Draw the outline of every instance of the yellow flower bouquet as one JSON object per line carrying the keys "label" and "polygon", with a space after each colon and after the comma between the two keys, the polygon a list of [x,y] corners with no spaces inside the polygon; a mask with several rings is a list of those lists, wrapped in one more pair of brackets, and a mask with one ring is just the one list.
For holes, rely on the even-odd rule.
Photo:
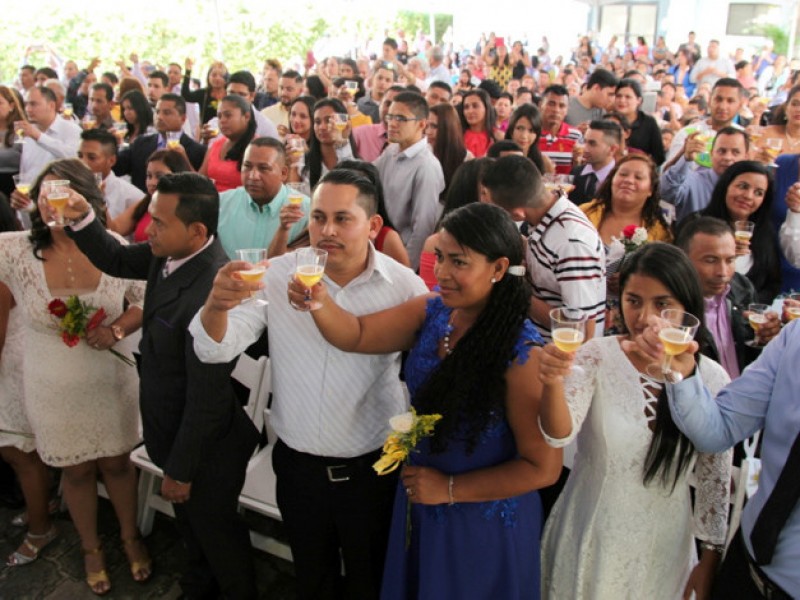
{"label": "yellow flower bouquet", "polygon": [[[380,459],[374,463],[373,468],[379,475],[385,475],[394,471],[403,463],[410,464],[409,454],[414,451],[418,443],[422,438],[432,436],[435,425],[443,416],[439,414],[418,415],[412,406],[411,411],[392,417],[389,421],[391,431],[386,439]],[[406,548],[410,545],[411,528],[410,511],[411,507],[410,501],[406,499]]]}

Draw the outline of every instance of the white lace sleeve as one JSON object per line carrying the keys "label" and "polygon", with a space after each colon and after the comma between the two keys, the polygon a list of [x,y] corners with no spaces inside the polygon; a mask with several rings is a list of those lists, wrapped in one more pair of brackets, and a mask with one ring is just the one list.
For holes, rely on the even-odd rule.
{"label": "white lace sleeve", "polygon": [[139,308],[143,308],[146,284],[144,281],[131,280],[127,280],[127,284],[125,292],[125,297],[131,306],[135,306]]}
{"label": "white lace sleeve", "polygon": [[[696,538],[719,546],[725,543],[727,533],[730,496],[731,466],[733,450],[729,450],[713,454],[699,453],[695,467],[696,495],[694,514],[694,534]],[[704,357],[700,364],[701,375],[710,392],[714,395],[730,381],[728,375],[719,364]]]}
{"label": "white lace sleeve", "polygon": [[[578,434],[591,405],[595,389],[595,380],[597,369],[601,361],[601,349],[600,342],[610,338],[599,338],[588,342],[578,350],[574,363],[579,369],[575,370],[565,379],[564,392],[572,420],[572,430],[566,438],[554,438],[549,436],[540,428],[546,443],[552,447],[560,448],[569,444]],[[617,343],[615,338],[612,342]]]}

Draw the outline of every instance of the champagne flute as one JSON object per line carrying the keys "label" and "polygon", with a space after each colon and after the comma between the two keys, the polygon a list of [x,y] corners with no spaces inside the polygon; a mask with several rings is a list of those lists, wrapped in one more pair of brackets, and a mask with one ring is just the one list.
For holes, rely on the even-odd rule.
{"label": "champagne flute", "polygon": [[[267,249],[241,249],[236,251],[237,258],[250,264],[249,268],[237,271],[239,278],[244,281],[254,283],[262,280],[267,268]],[[268,302],[258,297],[256,292],[252,292],[250,297],[243,299],[242,303],[253,301],[256,305],[265,306]]]}
{"label": "champagne flute", "polygon": [[343,141],[345,138],[344,133],[349,121],[349,115],[346,113],[335,113],[333,117],[333,123],[336,130],[337,130],[340,141]]}
{"label": "champagne flute", "polygon": [[556,176],[555,174],[547,173],[543,175],[543,181],[545,189],[551,194],[559,194],[559,187]]}
{"label": "champagne flute", "polygon": [[323,276],[328,254],[327,251],[318,249],[311,247],[297,249],[296,254],[296,264],[295,279],[299,281],[307,288],[305,300],[309,310],[316,310],[321,308],[321,304],[311,300],[311,288],[319,282]]}
{"label": "champagne flute", "polygon": [[748,242],[752,239],[755,226],[755,223],[750,221],[736,221],[734,225],[736,241],[743,242]]}
{"label": "champagne flute", "polygon": [[287,140],[287,148],[291,161],[292,165],[298,164],[305,154],[306,148],[305,142],[302,137],[292,137]]}
{"label": "champagne flute", "polygon": [[571,175],[565,174],[558,174],[555,176],[558,187],[562,195],[567,195],[573,191],[575,186],[573,182],[575,178]]}
{"label": "champagne flute", "polygon": [[124,142],[127,132],[127,123],[123,121],[119,122],[115,122],[113,126],[113,132],[117,138],[119,145],[123,147],[127,145]]}
{"label": "champagne flute", "polygon": [[304,188],[305,184],[301,182],[292,182],[286,184],[288,191],[288,200],[289,204],[298,206],[301,205],[304,198]]}
{"label": "champagne flute", "polygon": [[647,373],[654,379],[660,382],[679,383],[683,378],[681,374],[672,370],[671,365],[673,357],[685,352],[694,338],[701,322],[694,315],[678,309],[666,309],[661,312],[661,327],[659,331],[659,338],[664,348],[665,356],[662,364],[653,364],[646,366]]}
{"label": "champagne flute", "polygon": [[763,345],[759,335],[760,326],[767,322],[767,312],[770,308],[770,306],[765,304],[748,304],[749,317],[748,315],[749,324],[754,331],[754,339],[744,343],[747,345],[754,348],[758,348]]}
{"label": "champagne flute", "polygon": [[208,121],[207,124],[210,134],[212,138],[216,138],[220,134],[219,123],[219,119],[216,117],[214,117]]}
{"label": "champagne flute", "polygon": [[21,194],[27,196],[29,195],[31,188],[31,183],[27,181],[19,175],[14,175],[13,180],[16,190]]}
{"label": "champagne flute", "polygon": [[[575,353],[585,340],[585,329],[588,315],[583,310],[566,307],[552,309],[549,314],[551,322],[551,335],[553,343],[562,351],[568,353]],[[573,365],[571,369],[572,373],[579,373],[584,371],[581,367]]]}
{"label": "champagne flute", "polygon": [[48,223],[49,227],[64,226],[64,211],[67,205],[69,198],[70,180],[47,180],[42,182],[41,188],[47,202],[55,210],[56,216],[54,221]]}
{"label": "champagne flute", "polygon": [[780,138],[768,138],[766,141],[766,145],[765,149],[772,161],[768,166],[773,167],[779,167],[775,161],[775,160],[780,154],[782,147],[784,141]]}
{"label": "champagne flute", "polygon": [[[787,306],[786,309],[787,318],[791,321],[800,317],[800,305],[795,306]],[[800,303],[800,293],[792,293],[788,295],[788,299],[795,301]]]}
{"label": "champagne flute", "polygon": [[24,122],[22,121],[18,121],[14,123],[15,137],[12,143],[19,144],[24,143],[24,130],[23,126]]}
{"label": "champagne flute", "polygon": [[181,131],[168,131],[166,134],[166,144],[168,149],[175,149],[180,145],[180,141],[182,133]]}

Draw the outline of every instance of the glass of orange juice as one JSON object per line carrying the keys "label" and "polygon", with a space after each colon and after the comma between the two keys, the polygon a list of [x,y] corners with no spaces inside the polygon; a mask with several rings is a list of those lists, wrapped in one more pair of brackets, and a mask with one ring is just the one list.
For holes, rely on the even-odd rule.
{"label": "glass of orange juice", "polygon": [[295,279],[303,284],[306,288],[306,305],[309,310],[316,310],[321,308],[321,304],[311,300],[311,288],[318,283],[323,277],[328,254],[327,251],[311,247],[299,248],[295,253],[296,259],[296,264]]}
{"label": "glass of orange juice", "polygon": [[[236,251],[237,259],[250,264],[247,268],[237,271],[238,276],[241,280],[252,283],[256,283],[262,280],[267,268],[267,249],[240,249]],[[249,298],[242,300],[242,303],[253,301],[256,305],[268,305],[267,301],[257,297],[257,292],[252,292]]]}

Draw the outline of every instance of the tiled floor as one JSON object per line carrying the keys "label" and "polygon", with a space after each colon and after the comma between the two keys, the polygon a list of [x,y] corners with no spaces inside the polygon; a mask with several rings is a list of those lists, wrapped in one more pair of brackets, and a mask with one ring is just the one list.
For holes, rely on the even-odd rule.
{"label": "tiled floor", "polygon": [[[145,540],[155,564],[154,576],[144,585],[133,581],[120,543],[118,526],[109,502],[100,498],[99,516],[100,532],[106,554],[106,562],[113,589],[105,598],[125,600],[152,599],[175,599],[181,594],[178,582],[182,566],[183,550],[173,522],[163,515],[157,514],[153,531]],[[0,566],[0,600],[22,600],[35,599],[58,600],[79,600],[95,598],[85,583],[79,539],[67,513],[62,513],[55,519],[60,534],[34,563],[22,567],[12,568]],[[288,600],[294,597],[294,576],[292,564],[253,549],[256,566],[260,599]],[[0,507],[0,558],[9,555],[22,540],[24,530],[10,525],[10,520],[16,512]],[[253,527],[274,529],[274,525],[255,515],[247,514],[247,520]]]}

